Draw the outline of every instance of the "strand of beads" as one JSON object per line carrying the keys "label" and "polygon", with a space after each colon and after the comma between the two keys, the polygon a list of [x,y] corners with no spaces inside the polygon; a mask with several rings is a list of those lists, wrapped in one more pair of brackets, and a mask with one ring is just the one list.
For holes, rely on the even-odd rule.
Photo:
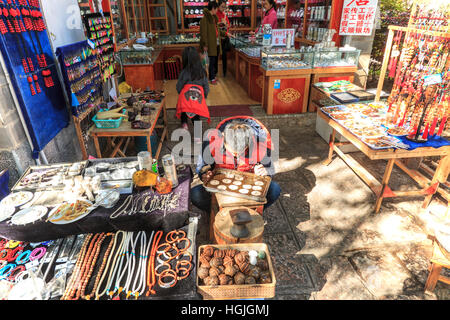
{"label": "strand of beads", "polygon": [[109,243],[106,251],[103,257],[103,260],[94,282],[93,288],[90,294],[87,295],[83,297],[84,299],[89,300],[94,295],[97,290],[98,285],[100,280],[100,276],[101,276],[106,266],[107,259],[109,258],[114,240],[114,234],[112,233],[107,233],[105,237],[111,237],[111,239]]}
{"label": "strand of beads", "polygon": [[147,282],[148,290],[145,296],[149,296],[150,294],[154,294],[156,293],[154,289],[153,288],[156,283],[155,264],[155,259],[156,251],[159,245],[159,243],[163,233],[162,231],[158,231],[155,236],[155,238],[152,245],[149,262],[147,270]]}
{"label": "strand of beads", "polygon": [[85,298],[85,291],[88,283],[93,271],[100,252],[101,245],[105,239],[106,235],[105,233],[101,233],[98,238],[94,245],[94,247],[91,253],[91,257],[86,262],[85,272],[83,273],[81,282],[81,286],[77,292],[76,298],[74,299],[78,300],[81,296],[81,298]]}
{"label": "strand of beads", "polygon": [[128,299],[128,298],[131,294],[130,286],[132,277],[134,273],[134,271],[136,264],[136,256],[135,252],[136,244],[138,240],[141,233],[142,232],[139,232],[133,242],[133,232],[130,240],[127,252],[127,267],[125,268],[127,271],[127,275],[125,283],[123,287],[119,287],[119,291],[127,292],[126,298]]}
{"label": "strand of beads", "polygon": [[145,289],[146,283],[145,274],[146,276],[146,264],[147,266],[148,253],[154,233],[153,231],[148,242],[147,237],[145,232],[142,232],[139,256],[139,262],[134,283],[132,289],[132,295],[134,295],[136,300]]}
{"label": "strand of beads", "polygon": [[69,300],[71,296],[72,296],[79,278],[81,271],[84,258],[87,253],[87,248],[90,242],[91,237],[92,239],[92,234],[88,234],[85,239],[81,249],[71,277],[70,278],[67,286],[66,287],[65,291],[61,298],[61,300]]}
{"label": "strand of beads", "polygon": [[[125,237],[125,231],[118,231],[114,237],[114,242],[113,247],[111,251],[112,252],[108,258],[108,262],[102,275],[98,286],[95,292],[95,299],[98,300],[105,294],[107,290],[110,286],[112,282],[112,275],[114,272],[117,260],[118,255],[120,254],[121,250]],[[100,291],[102,284],[108,273],[109,270],[109,274],[104,290]],[[120,244],[117,246],[118,243],[117,240],[119,237],[119,235],[122,235]],[[112,261],[111,269],[109,266],[111,262]]]}

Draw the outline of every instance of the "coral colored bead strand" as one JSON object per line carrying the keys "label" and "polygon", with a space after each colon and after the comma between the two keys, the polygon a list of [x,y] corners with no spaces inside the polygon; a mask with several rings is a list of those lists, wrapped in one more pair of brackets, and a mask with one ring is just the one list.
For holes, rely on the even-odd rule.
{"label": "coral colored bead strand", "polygon": [[158,248],[159,244],[161,238],[163,233],[162,231],[158,231],[155,236],[154,242],[153,242],[150,254],[150,258],[147,271],[147,280],[148,290],[145,296],[150,296],[148,295],[153,294],[157,293],[153,289],[154,285],[156,284],[155,265],[155,261],[156,249]]}

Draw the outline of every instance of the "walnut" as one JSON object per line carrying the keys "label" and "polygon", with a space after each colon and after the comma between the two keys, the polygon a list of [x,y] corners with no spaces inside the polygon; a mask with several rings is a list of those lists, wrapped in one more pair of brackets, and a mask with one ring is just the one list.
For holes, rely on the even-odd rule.
{"label": "walnut", "polygon": [[223,260],[223,262],[224,266],[231,265],[235,264],[234,263],[234,259],[233,258],[229,256],[225,256]]}
{"label": "walnut", "polygon": [[252,277],[256,279],[258,279],[259,278],[261,273],[260,269],[256,266],[252,266],[247,274]]}
{"label": "walnut", "polygon": [[269,266],[268,268],[268,262],[264,259],[258,259],[257,262],[256,266],[262,271],[264,271],[268,270]]}
{"label": "walnut", "polygon": [[232,284],[232,278],[229,276],[225,274],[221,274],[219,277],[219,281],[220,285],[228,285]]}
{"label": "walnut", "polygon": [[255,278],[251,276],[247,276],[245,279],[245,284],[256,284],[256,280]]}
{"label": "walnut", "polygon": [[239,269],[242,273],[246,274],[250,271],[250,267],[249,263],[245,262],[239,265]]}
{"label": "walnut", "polygon": [[218,257],[223,258],[225,257],[225,251],[223,250],[218,249],[214,251],[214,257]]}
{"label": "walnut", "polygon": [[204,248],[203,253],[204,254],[208,256],[213,256],[215,249],[215,248],[211,246],[208,246]]}
{"label": "walnut", "polygon": [[220,273],[224,273],[225,267],[223,265],[219,265],[218,267],[217,265],[217,269],[218,269]]}
{"label": "walnut", "polygon": [[268,271],[264,271],[262,272],[261,272],[259,280],[260,283],[265,284],[271,283],[272,281],[270,274]]}
{"label": "walnut", "polygon": [[232,258],[235,258],[233,257],[237,254],[238,250],[236,249],[230,249],[226,250],[226,256],[228,256]]}
{"label": "walnut", "polygon": [[234,259],[236,263],[237,264],[239,265],[243,263],[244,262],[246,262],[246,256],[244,252],[240,252],[235,255]]}
{"label": "walnut", "polygon": [[207,268],[211,267],[209,262],[211,258],[209,256],[208,258],[205,256],[200,256],[199,261],[202,267],[203,266]]}
{"label": "walnut", "polygon": [[211,266],[212,267],[216,267],[220,265],[223,265],[223,259],[219,257],[216,257],[212,258],[209,262]]}
{"label": "walnut", "polygon": [[198,270],[198,276],[200,279],[204,279],[209,276],[209,268],[201,267]]}
{"label": "walnut", "polygon": [[214,276],[209,276],[207,277],[203,280],[205,284],[205,285],[210,286],[218,285],[219,284],[219,280],[218,277]]}
{"label": "walnut", "polygon": [[240,285],[244,284],[245,282],[245,278],[246,278],[244,274],[238,271],[235,275],[234,278],[234,280],[235,284]]}
{"label": "walnut", "polygon": [[227,265],[224,271],[225,274],[230,276],[233,277],[239,270],[237,266],[232,264],[228,265]]}
{"label": "walnut", "polygon": [[215,277],[219,276],[220,272],[216,267],[211,267],[209,270],[209,276],[217,276]]}

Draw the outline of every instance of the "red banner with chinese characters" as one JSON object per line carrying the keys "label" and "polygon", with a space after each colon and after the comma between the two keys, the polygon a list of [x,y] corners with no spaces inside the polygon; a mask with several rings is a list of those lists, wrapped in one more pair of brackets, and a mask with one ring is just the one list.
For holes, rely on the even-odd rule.
{"label": "red banner with chinese characters", "polygon": [[344,0],[340,27],[339,31],[339,35],[351,35],[370,36],[372,33],[378,0]]}

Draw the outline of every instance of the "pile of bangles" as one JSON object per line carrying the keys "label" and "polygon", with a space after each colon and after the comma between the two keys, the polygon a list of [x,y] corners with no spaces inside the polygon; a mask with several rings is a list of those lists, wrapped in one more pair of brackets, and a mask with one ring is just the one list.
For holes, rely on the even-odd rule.
{"label": "pile of bangles", "polygon": [[15,283],[19,282],[27,277],[28,271],[31,267],[39,265],[40,261],[45,255],[47,251],[47,246],[49,242],[37,243],[27,243],[19,241],[0,239],[0,280],[4,280]]}

